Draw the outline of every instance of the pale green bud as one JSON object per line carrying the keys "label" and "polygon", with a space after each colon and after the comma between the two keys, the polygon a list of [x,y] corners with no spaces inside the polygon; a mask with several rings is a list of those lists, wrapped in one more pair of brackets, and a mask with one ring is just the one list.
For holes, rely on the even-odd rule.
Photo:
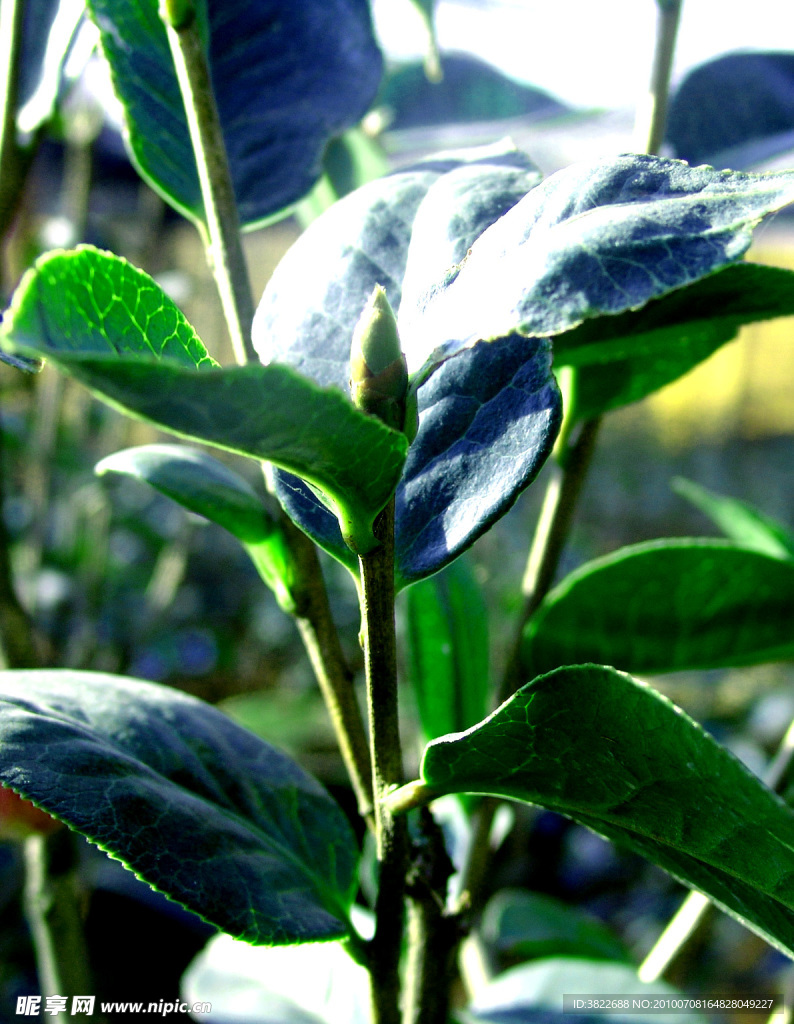
{"label": "pale green bud", "polygon": [[354,329],[351,351],[351,391],[354,404],[363,411],[380,419],[390,427],[402,431],[405,425],[408,378],[405,358],[401,350],[395,317],[383,288],[378,284],[373,291]]}

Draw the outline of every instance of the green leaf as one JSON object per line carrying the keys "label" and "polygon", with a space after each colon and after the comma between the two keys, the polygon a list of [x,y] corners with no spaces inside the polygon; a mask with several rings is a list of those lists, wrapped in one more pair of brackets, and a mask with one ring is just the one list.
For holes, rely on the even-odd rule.
{"label": "green leaf", "polygon": [[176,364],[202,370],[217,366],[183,314],[152,279],[122,258],[89,246],[79,246],[76,250],[50,252],[39,258],[23,277],[0,324],[0,340],[3,345],[30,355],[55,358],[67,354],[126,355],[153,362],[163,359]]}
{"label": "green leaf", "polygon": [[525,628],[522,655],[525,672],[535,674],[563,665],[596,662],[639,673],[700,669],[775,661],[794,657],[794,563],[721,540],[676,538],[633,545],[586,564],[573,572],[548,594]]}
{"label": "green leaf", "polygon": [[780,523],[764,514],[748,503],[718,494],[680,476],[672,481],[673,490],[703,512],[729,539],[746,548],[751,548],[773,557],[790,560],[794,559],[794,535]]}
{"label": "green leaf", "polygon": [[641,399],[683,375],[735,336],[742,325],[794,314],[794,271],[752,264],[740,263],[649,303],[641,309],[589,320],[554,339],[554,365],[577,367],[576,415],[586,419]]}
{"label": "green leaf", "polygon": [[480,928],[481,937],[495,952],[512,960],[528,960],[563,955],[587,959],[630,962],[628,951],[608,927],[596,918],[575,907],[550,897],[520,889],[502,889],[486,904]]}
{"label": "green leaf", "polygon": [[123,863],[153,887],[231,935],[251,943],[276,945],[346,937],[350,932],[348,916],[356,886],[356,843],[344,814],[326,792],[294,762],[202,702],[169,688],[101,673],[43,670],[0,672],[0,782],[62,820]]}
{"label": "green leaf", "polygon": [[440,573],[409,588],[406,594],[408,651],[411,681],[416,695],[422,732],[426,741],[450,732],[463,730],[476,723],[487,713],[489,693],[489,655],[487,609],[477,582],[465,559],[458,559]]}
{"label": "green leaf", "polygon": [[686,714],[648,686],[608,667],[589,665],[560,669],[532,681],[475,728],[433,741],[425,750],[421,775],[431,794],[482,793],[525,801],[562,813],[651,860],[691,887],[696,888],[789,956],[794,956],[794,812]]}
{"label": "green leaf", "polygon": [[[365,0],[266,0],[253,4],[246,0],[205,0],[196,4],[202,34],[207,40],[208,61],[241,222],[251,226],[278,213],[305,195],[320,175],[322,154],[328,140],[359,121],[366,112],[381,80],[382,57],[373,35],[369,5]],[[89,10],[101,33],[102,50],[110,66],[115,91],[123,107],[129,148],[140,173],[177,209],[196,220],[203,217],[201,192],[183,104],[157,0],[88,0]]]}
{"label": "green leaf", "polygon": [[48,357],[111,404],[173,433],[281,466],[320,488],[338,517],[342,531],[356,551],[365,552],[375,546],[372,523],[393,492],[401,475],[408,439],[355,409],[339,390],[321,388],[285,365],[217,368],[183,316],[152,280],[122,260],[88,248],[47,258],[26,275],[0,328],[0,344],[25,354]]}
{"label": "green leaf", "polygon": [[266,583],[274,592],[282,608],[293,612],[295,605],[291,593],[294,580],[294,569],[290,553],[277,522],[246,480],[204,451],[176,445],[152,444],[123,450],[106,457],[96,465],[95,472],[101,476],[111,473],[129,476],[143,481],[189,510],[204,517],[226,529],[240,541],[249,553]]}
{"label": "green leaf", "polygon": [[626,155],[573,165],[548,177],[473,241],[468,255],[446,273],[445,279],[410,306],[404,298],[399,310],[399,326],[405,342],[409,370],[421,381],[441,362],[482,340],[498,340],[516,332],[528,336],[559,335],[594,317],[625,312],[707,276],[739,260],[751,243],[753,229],[762,217],[794,201],[794,172],[755,175],[696,166],[652,156]]}

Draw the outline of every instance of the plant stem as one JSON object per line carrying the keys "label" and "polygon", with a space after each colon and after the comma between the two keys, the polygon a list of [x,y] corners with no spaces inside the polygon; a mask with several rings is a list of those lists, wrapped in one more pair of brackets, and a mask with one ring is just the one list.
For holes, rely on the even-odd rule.
{"label": "plant stem", "polygon": [[451,981],[454,976],[454,953],[461,936],[460,922],[457,916],[448,913],[446,907],[447,885],[455,869],[446,850],[443,834],[429,809],[423,807],[419,815],[420,836],[416,846],[416,853],[408,881],[408,958],[406,973],[403,1024],[448,1024]]}
{"label": "plant stem", "polygon": [[41,994],[67,996],[90,994],[95,991],[88,966],[88,957],[79,907],[79,893],[76,878],[76,851],[74,834],[63,828],[49,836],[34,835],[25,840],[24,852],[26,873],[24,900],[25,911],[35,951]]}
{"label": "plant stem", "polygon": [[373,1024],[398,1024],[400,985],[399,966],[404,920],[404,891],[408,849],[407,825],[404,818],[395,816],[382,799],[404,780],[399,729],[395,622],[394,615],[394,503],[393,498],[375,522],[375,534],[381,546],[359,559],[361,580],[360,601],[369,721],[379,881],[376,903],[376,931],[370,946]]}
{"label": "plant stem", "polygon": [[[552,585],[596,444],[601,417],[581,421],[576,435],[569,438],[565,423],[561,433],[562,447],[556,463],[550,467],[553,475],[549,483],[531,547],[522,584],[524,602],[509,652],[498,695],[498,704],[508,699],[524,681],[525,669],[520,658],[524,625],[537,609]],[[657,30],[651,76],[650,99],[645,109],[638,112],[635,130],[638,152],[657,153],[664,138],[672,62],[681,9],[682,0],[657,0],[658,12]],[[488,855],[481,845],[487,842],[498,801],[485,799],[478,808],[473,826],[477,843],[472,843],[468,863],[464,867],[463,899],[475,901],[487,867]]]}
{"label": "plant stem", "polygon": [[601,420],[594,418],[582,422],[555,464],[550,467],[553,475],[547,487],[542,508],[531,547],[522,584],[523,606],[517,624],[498,696],[498,704],[508,699],[524,681],[521,660],[521,645],[523,629],[531,615],[536,611],[552,585],[571,525],[577,504],[594,451]]}
{"label": "plant stem", "polygon": [[199,177],[204,208],[205,249],[217,284],[237,363],[258,360],[251,339],[254,303],[240,236],[240,227],[231,175],[208,65],[195,16],[190,16],[175,29],[164,17],[177,76],[182,94]]}
{"label": "plant stem", "polygon": [[296,604],[294,617],[324,699],[346,769],[357,800],[359,812],[371,830],[375,830],[372,772],[368,740],[361,711],[353,685],[353,676],[346,662],[332,615],[315,545],[282,512],[281,527],[297,568],[296,577],[300,582],[292,591]]}
{"label": "plant stem", "polygon": [[636,152],[658,153],[664,140],[669,94],[669,85],[678,28],[683,0],[657,0],[657,25],[655,51],[652,66],[650,88],[646,101],[638,105],[634,131]]}
{"label": "plant stem", "polygon": [[[170,0],[163,13],[196,158],[206,218],[205,248],[217,284],[237,363],[259,362],[249,336],[255,306],[240,236],[240,228],[234,191],[208,66],[191,3]],[[367,738],[350,671],[345,662],[331,613],[315,547],[279,508],[281,529],[296,566],[296,622],[324,698],[361,813],[370,827],[374,826],[371,775]]]}
{"label": "plant stem", "polygon": [[[638,970],[638,976],[642,982],[652,982],[660,979],[684,949],[689,941],[706,922],[714,908],[709,898],[694,889],[688,894],[655,943]],[[794,721],[787,731],[775,756],[764,775],[764,783],[775,792],[780,793],[786,789],[790,779],[790,771],[794,757]]]}
{"label": "plant stem", "polygon": [[16,117],[18,101],[18,79],[23,19],[23,0],[4,0],[0,6],[0,239],[4,239],[16,210],[29,158],[18,146],[16,131]]}

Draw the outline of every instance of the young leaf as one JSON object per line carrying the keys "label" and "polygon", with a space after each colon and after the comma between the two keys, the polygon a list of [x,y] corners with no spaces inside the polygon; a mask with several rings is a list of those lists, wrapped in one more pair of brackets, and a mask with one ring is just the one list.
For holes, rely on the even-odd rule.
{"label": "young leaf", "polygon": [[291,590],[294,580],[292,560],[278,524],[247,481],[206,452],[184,446],[153,444],[119,451],[100,461],[94,471],[101,476],[110,473],[121,474],[143,480],[160,492],[190,510],[225,528],[243,544],[269,587],[274,591],[281,607],[288,611],[295,610]]}
{"label": "young leaf", "polygon": [[483,941],[497,953],[513,962],[520,960],[530,960],[554,956],[570,956],[584,959],[631,962],[628,952],[616,935],[603,923],[579,908],[550,897],[520,889],[502,889],[489,901],[484,910],[480,930]]}
{"label": "young leaf", "polygon": [[751,548],[773,557],[794,561],[794,535],[780,523],[764,514],[748,503],[717,494],[693,482],[679,477],[672,481],[673,490],[703,512],[729,539],[746,548]]}
{"label": "young leaf", "polygon": [[152,886],[227,933],[251,943],[277,945],[349,936],[348,916],[355,888],[356,844],[345,816],[324,790],[285,755],[261,741],[206,704],[170,688],[100,673],[43,670],[0,673],[0,781],[69,825],[123,863]]}
{"label": "young leaf", "polygon": [[[254,322],[253,339],[262,360],[287,362],[322,384],[348,389],[350,342],[357,319],[375,285],[381,283],[394,310],[407,292],[422,292],[443,280],[450,265],[462,259],[473,240],[538,182],[540,176],[525,156],[506,144],[467,152],[444,154],[365,186],[339,202],[309,227],[277,268],[263,296]],[[548,344],[513,336],[498,347],[468,352],[443,368],[418,393],[420,424],[396,497],[397,586],[403,586],[433,573],[455,558],[509,508],[549,455],[559,424],[559,396],[551,371]],[[316,542],[345,562],[346,555],[336,523],[310,491],[281,472],[275,476],[278,497],[290,515]]]}
{"label": "young leaf", "polygon": [[[378,87],[383,61],[372,32],[370,9],[366,0],[262,0],[254,5],[244,0],[204,0],[197,4],[199,19],[207,35],[209,63],[241,220],[251,226],[302,198],[320,174],[322,154],[328,139],[358,121],[365,113]],[[131,154],[141,174],[176,208],[195,219],[202,217],[201,194],[182,101],[163,24],[158,12],[158,0],[88,0],[89,11],[100,29],[103,50],[111,69],[115,91],[123,106]]]}
{"label": "young leaf", "polygon": [[431,794],[482,793],[526,801],[562,813],[651,860],[691,887],[698,889],[789,956],[794,955],[794,812],[693,720],[648,686],[608,667],[589,665],[560,669],[532,681],[475,728],[432,741],[425,750],[421,775]]}
{"label": "young leaf", "polygon": [[752,230],[762,217],[794,201],[794,171],[756,175],[697,167],[653,156],[628,155],[573,165],[548,177],[472,243],[470,254],[449,272],[443,285],[426,294],[411,308],[400,308],[400,329],[405,339],[409,371],[421,366],[420,379],[442,361],[479,341],[500,339],[516,331],[524,335],[557,335],[592,317],[634,309],[677,288],[690,284],[740,259],[752,241]]}
{"label": "young leaf", "polygon": [[593,661],[640,673],[710,668],[781,660],[794,656],[794,625],[790,611],[794,605],[794,563],[720,540],[678,538],[633,545],[579,567],[550,592],[525,628],[522,657],[525,671],[535,674],[566,664],[579,664]]}
{"label": "young leaf", "polygon": [[489,655],[487,610],[477,582],[464,559],[459,559],[440,573],[409,588],[406,595],[408,653],[411,679],[416,696],[422,732],[426,741],[450,732],[466,729],[484,717],[488,710],[489,688]]}
{"label": "young leaf", "polygon": [[589,320],[554,338],[554,365],[581,368],[577,376],[576,407],[578,417],[589,418],[643,398],[683,375],[735,336],[742,325],[794,314],[794,271],[741,262],[653,301],[640,309]]}
{"label": "young leaf", "polygon": [[152,279],[122,258],[87,245],[68,251],[53,251],[39,258],[24,275],[0,324],[0,339],[3,345],[30,355],[57,358],[68,353],[125,356],[133,356],[153,362],[162,359],[178,365],[202,370],[217,366],[183,314]]}
{"label": "young leaf", "polygon": [[151,279],[119,258],[87,248],[44,258],[25,276],[0,327],[0,343],[23,354],[45,356],[114,405],[174,433],[285,467],[321,489],[333,506],[346,538],[361,552],[375,546],[372,523],[393,492],[404,464],[407,438],[359,412],[339,390],[322,388],[281,365],[217,368],[184,317]]}

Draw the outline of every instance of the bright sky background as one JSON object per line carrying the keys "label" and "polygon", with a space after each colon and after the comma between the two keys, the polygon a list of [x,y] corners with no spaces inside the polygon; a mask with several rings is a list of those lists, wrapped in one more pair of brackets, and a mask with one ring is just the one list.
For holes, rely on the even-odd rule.
{"label": "bright sky background", "polygon": [[[514,77],[545,89],[571,105],[587,107],[632,107],[647,90],[656,19],[656,0],[501,0],[498,11],[481,9],[462,0],[441,0],[437,12],[437,28],[441,48],[474,52]],[[684,0],[674,67],[674,81],[688,69],[721,53],[743,49],[794,50],[794,0]],[[424,46],[421,20],[409,0],[374,0],[376,28],[388,53],[401,58],[421,55]]]}

